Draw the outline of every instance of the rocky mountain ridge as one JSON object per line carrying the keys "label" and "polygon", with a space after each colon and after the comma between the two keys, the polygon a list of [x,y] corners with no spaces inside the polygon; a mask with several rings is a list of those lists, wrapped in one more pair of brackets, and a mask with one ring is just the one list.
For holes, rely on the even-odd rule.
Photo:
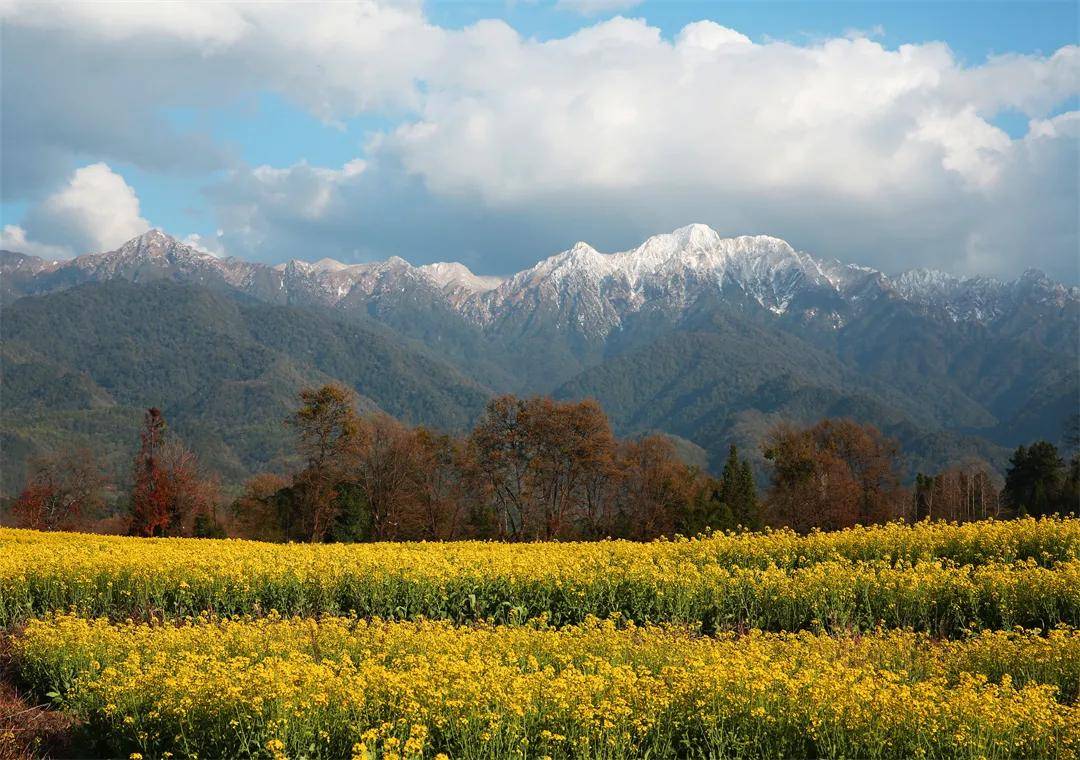
{"label": "rocky mountain ridge", "polygon": [[1031,269],[1012,282],[982,276],[960,277],[933,270],[911,270],[892,277],[871,268],[821,259],[799,251],[781,239],[764,235],[724,238],[706,225],[694,224],[650,238],[627,252],[601,253],[583,241],[508,278],[478,275],[456,261],[415,266],[397,256],[371,263],[346,264],[326,258],[312,264],[297,258],[273,267],[234,258],[217,258],[154,229],[110,252],[83,255],[69,261],[48,261],[12,252],[0,253],[0,289],[7,298],[59,290],[76,284],[121,278],[136,282],[163,279],[227,285],[261,299],[281,303],[328,306],[342,309],[365,308],[385,297],[406,295],[455,312],[472,325],[488,331],[509,320],[544,312],[586,336],[603,339],[635,313],[654,310],[677,317],[704,295],[743,299],[779,317],[788,316],[836,328],[865,311],[866,303],[883,299],[903,301],[921,310],[937,312],[954,322],[988,324],[1007,316],[1023,303],[1059,309],[1080,303],[1080,289],[1052,282],[1040,272]]}

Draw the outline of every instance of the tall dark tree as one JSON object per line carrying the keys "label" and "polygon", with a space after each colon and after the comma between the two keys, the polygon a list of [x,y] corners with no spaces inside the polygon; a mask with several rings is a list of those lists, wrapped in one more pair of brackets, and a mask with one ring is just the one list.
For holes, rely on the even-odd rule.
{"label": "tall dark tree", "polygon": [[245,483],[243,492],[231,505],[232,520],[245,537],[269,541],[277,541],[296,537],[289,534],[286,528],[289,514],[282,515],[280,500],[285,496],[284,491],[289,488],[291,480],[285,476],[273,473],[262,473],[251,478]]}
{"label": "tall dark tree", "polygon": [[1065,501],[1069,496],[1062,491],[1067,475],[1065,463],[1054,445],[1046,441],[1038,441],[1029,447],[1019,446],[1011,458],[1003,492],[1004,500],[1016,514],[1039,516],[1059,511],[1069,511],[1069,506]]}
{"label": "tall dark tree", "polygon": [[761,529],[763,523],[757,486],[749,460],[743,459],[740,464],[738,476],[738,486],[736,490],[736,501],[737,507],[733,508],[735,518],[741,526],[753,530]]}
{"label": "tall dark tree", "polygon": [[131,496],[131,513],[130,534],[140,536],[163,535],[169,527],[170,521],[169,506],[171,498],[167,474],[162,466],[161,457],[165,443],[166,421],[159,408],[153,407],[146,411],[142,430],[140,434],[140,448],[133,467],[133,486]]}
{"label": "tall dark tree", "polygon": [[761,522],[756,488],[751,467],[748,461],[739,457],[737,448],[733,443],[729,448],[729,452],[714,497],[718,504],[713,510],[714,520],[709,526],[718,529],[723,529],[739,527],[753,529],[759,527]]}

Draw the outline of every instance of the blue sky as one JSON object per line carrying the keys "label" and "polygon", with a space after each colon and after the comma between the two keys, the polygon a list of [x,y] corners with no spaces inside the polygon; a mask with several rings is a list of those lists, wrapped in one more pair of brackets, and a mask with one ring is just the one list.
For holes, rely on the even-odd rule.
{"label": "blue sky", "polygon": [[[93,250],[148,224],[221,253],[271,261],[329,255],[349,261],[401,254],[415,263],[458,258],[481,272],[507,273],[583,238],[608,251],[691,221],[705,221],[725,233],[770,232],[815,253],[892,269],[923,266],[1011,275],[1032,261],[1063,280],[1076,280],[1076,216],[1077,4],[1070,2],[639,2],[612,0],[429,2],[421,6],[306,5],[296,18],[247,6],[132,8],[89,3],[52,14],[30,4],[6,7],[3,31],[3,244],[58,256]],[[1017,250],[1036,230],[1041,240],[1037,253]]]}

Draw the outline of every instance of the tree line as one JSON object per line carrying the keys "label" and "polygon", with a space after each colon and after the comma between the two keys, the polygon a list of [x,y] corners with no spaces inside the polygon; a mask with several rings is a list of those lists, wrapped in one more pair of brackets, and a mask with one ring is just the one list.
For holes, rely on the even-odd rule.
{"label": "tree line", "polygon": [[[751,465],[732,444],[719,477],[682,462],[671,439],[661,435],[619,439],[597,401],[560,402],[544,397],[523,399],[508,395],[492,399],[471,431],[457,436],[405,425],[385,414],[359,415],[352,390],[333,384],[301,391],[298,409],[286,420],[294,437],[298,465],[289,474],[261,473],[249,479],[238,497],[226,502],[216,479],[206,475],[194,454],[169,430],[160,409],[147,410],[129,478],[122,488],[111,486],[89,450],[63,452],[32,462],[28,481],[9,512],[14,524],[40,529],[90,529],[143,536],[232,536],[274,541],[341,541],[497,539],[503,541],[637,539],[785,525],[801,532],[897,520],[940,519],[958,521],[1075,512],[1080,504],[1080,457],[1073,455],[1068,465],[1053,445],[1043,441],[1017,448],[1003,483],[985,463],[972,462],[931,475],[918,474],[912,487],[902,485],[900,447],[876,428],[845,419],[826,419],[805,428],[782,422],[768,433],[761,449],[769,468],[769,483],[760,496]],[[114,510],[110,518],[96,520],[112,493]]]}
{"label": "tree line", "polygon": [[382,413],[362,417],[355,412],[351,391],[330,385],[302,392],[300,408],[291,419],[303,465],[292,477],[264,475],[251,479],[231,510],[244,532],[268,539],[321,541],[497,539],[509,541],[626,538],[642,540],[675,533],[761,525],[751,466],[734,452],[721,478],[713,478],[680,461],[671,440],[660,435],[621,441],[614,436],[609,421],[596,401],[561,403],[542,397],[527,399],[505,396],[493,399],[468,435],[452,436],[405,425]]}

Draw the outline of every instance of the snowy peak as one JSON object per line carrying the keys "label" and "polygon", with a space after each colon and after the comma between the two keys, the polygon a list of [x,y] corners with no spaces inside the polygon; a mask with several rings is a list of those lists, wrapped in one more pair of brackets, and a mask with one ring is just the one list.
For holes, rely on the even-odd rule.
{"label": "snowy peak", "polygon": [[228,264],[207,253],[180,242],[158,229],[151,229],[112,251],[82,255],[68,262],[63,266],[81,271],[86,278],[95,279],[118,277],[135,280],[151,279],[160,276],[197,275],[201,277],[225,277],[229,267],[249,268],[253,265],[234,260],[232,264]]}
{"label": "snowy peak", "polygon": [[583,241],[513,277],[500,291],[505,300],[522,300],[514,293],[532,288],[540,289],[557,301],[580,300],[582,295],[618,300],[623,311],[634,311],[659,300],[669,309],[683,308],[706,290],[721,290],[729,285],[740,289],[762,306],[782,314],[800,283],[807,282],[826,287],[829,283],[815,260],[794,250],[786,241],[766,235],[725,238],[705,224],[692,224],[668,233],[652,236],[635,248],[615,253],[601,253]]}
{"label": "snowy peak", "polygon": [[135,260],[142,259],[166,259],[170,260],[199,259],[215,259],[211,254],[204,253],[180,242],[156,228],[150,230],[135,238],[124,243],[120,248],[110,252],[89,255],[104,258]]}
{"label": "snowy peak", "polygon": [[441,289],[445,291],[452,291],[463,290],[473,293],[487,292],[496,288],[503,282],[503,278],[491,276],[480,276],[475,274],[464,265],[456,262],[438,262],[417,267],[417,271],[422,273]]}
{"label": "snowy peak", "polygon": [[374,311],[392,304],[427,304],[450,310],[482,330],[495,330],[506,324],[554,324],[557,328],[603,339],[636,312],[647,311],[677,321],[702,299],[733,299],[749,308],[756,306],[783,317],[817,322],[833,330],[862,316],[879,299],[898,300],[947,319],[987,324],[1025,307],[1029,313],[1048,313],[1080,304],[1080,290],[1052,282],[1035,269],[1008,283],[986,277],[959,277],[931,269],[915,269],[892,277],[867,267],[819,259],[797,250],[782,239],[762,234],[726,238],[705,224],[693,224],[649,238],[629,250],[605,254],[583,241],[507,279],[476,274],[459,262],[443,262],[414,266],[396,255],[382,261],[348,264],[327,257],[311,263],[297,258],[273,267],[232,258],[220,259],[187,245],[154,228],[110,252],[83,255],[71,261],[49,262],[19,254],[0,256],[0,270],[11,288],[23,293],[46,292],[81,282],[119,277],[135,281],[166,278],[205,283],[224,283],[261,299]]}
{"label": "snowy peak", "polygon": [[334,259],[328,258],[324,258],[315,262],[311,265],[312,269],[317,272],[331,272],[340,271],[348,268],[348,265]]}
{"label": "snowy peak", "polygon": [[929,308],[942,310],[954,321],[990,322],[1023,305],[1060,309],[1080,302],[1080,289],[1067,287],[1051,280],[1040,270],[1028,269],[1016,280],[1004,282],[994,278],[981,276],[960,277],[932,269],[915,269],[903,273],[890,280],[896,292],[909,302]]}

